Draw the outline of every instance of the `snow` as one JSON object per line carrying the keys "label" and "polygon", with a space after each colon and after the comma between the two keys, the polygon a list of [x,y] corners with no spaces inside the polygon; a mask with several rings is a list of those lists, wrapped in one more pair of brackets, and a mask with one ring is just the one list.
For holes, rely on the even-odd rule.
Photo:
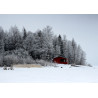
{"label": "snow", "polygon": [[98,83],[98,68],[97,66],[91,67],[86,66],[76,67],[72,67],[69,65],[58,64],[57,67],[49,67],[51,66],[46,67],[34,68],[36,67],[28,68],[14,68],[14,70],[3,70],[3,68],[0,68],[0,83]]}

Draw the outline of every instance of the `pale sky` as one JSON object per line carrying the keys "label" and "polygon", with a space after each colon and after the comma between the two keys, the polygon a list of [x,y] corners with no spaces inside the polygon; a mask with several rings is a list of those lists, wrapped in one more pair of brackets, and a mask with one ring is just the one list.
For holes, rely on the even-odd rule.
{"label": "pale sky", "polygon": [[5,30],[9,30],[10,27],[15,25],[19,28],[20,32],[24,26],[28,31],[30,31],[34,32],[38,29],[42,29],[48,25],[52,27],[55,35],[61,34],[62,35],[66,35],[68,40],[71,40],[73,37],[77,43],[81,45],[82,48],[86,53],[87,62],[93,65],[98,65],[98,59],[97,61],[98,55],[98,23],[98,15],[96,14],[91,14],[93,15],[87,14],[69,14],[41,14],[24,14],[20,15],[16,14],[12,15],[13,14],[7,15],[8,14],[2,15],[4,14],[0,15],[0,27],[1,25],[4,29]]}

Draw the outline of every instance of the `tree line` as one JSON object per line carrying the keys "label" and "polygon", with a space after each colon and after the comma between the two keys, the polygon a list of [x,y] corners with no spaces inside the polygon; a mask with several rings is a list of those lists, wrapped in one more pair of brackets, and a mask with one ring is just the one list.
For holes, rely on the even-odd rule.
{"label": "tree line", "polygon": [[86,57],[85,53],[82,49],[81,46],[76,43],[74,39],[70,40],[69,41],[66,37],[66,35],[62,36],[61,35],[57,36],[53,34],[52,27],[48,26],[41,30],[37,30],[36,32],[28,31],[27,31],[24,27],[22,31],[19,31],[18,27],[16,26],[14,26],[10,28],[9,31],[4,31],[2,27],[0,27],[0,66],[2,66],[6,63],[13,62],[16,64],[22,63],[33,63],[34,60],[43,60],[47,61],[52,62],[53,58],[56,57],[61,56],[67,58],[68,58],[69,64],[74,64],[72,63],[79,65],[85,65],[86,61]]}

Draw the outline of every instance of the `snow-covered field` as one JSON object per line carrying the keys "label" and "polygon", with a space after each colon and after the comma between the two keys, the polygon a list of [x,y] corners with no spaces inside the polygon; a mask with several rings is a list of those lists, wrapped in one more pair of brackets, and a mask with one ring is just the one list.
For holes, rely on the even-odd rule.
{"label": "snow-covered field", "polygon": [[[0,68],[0,83],[98,83],[98,68],[97,66],[91,67],[84,66],[80,67],[70,67],[70,65],[68,65],[58,64],[58,67],[44,67],[34,68],[36,67],[28,68],[14,68],[14,70],[3,70],[3,68]],[[62,67],[64,68],[61,68]]]}

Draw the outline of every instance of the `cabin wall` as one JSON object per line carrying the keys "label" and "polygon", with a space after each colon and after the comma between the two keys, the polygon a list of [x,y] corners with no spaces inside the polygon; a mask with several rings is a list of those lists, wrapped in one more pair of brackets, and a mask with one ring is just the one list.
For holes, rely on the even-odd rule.
{"label": "cabin wall", "polygon": [[58,57],[59,58],[55,58],[54,57],[53,62],[61,64],[68,64],[68,60],[66,58]]}

